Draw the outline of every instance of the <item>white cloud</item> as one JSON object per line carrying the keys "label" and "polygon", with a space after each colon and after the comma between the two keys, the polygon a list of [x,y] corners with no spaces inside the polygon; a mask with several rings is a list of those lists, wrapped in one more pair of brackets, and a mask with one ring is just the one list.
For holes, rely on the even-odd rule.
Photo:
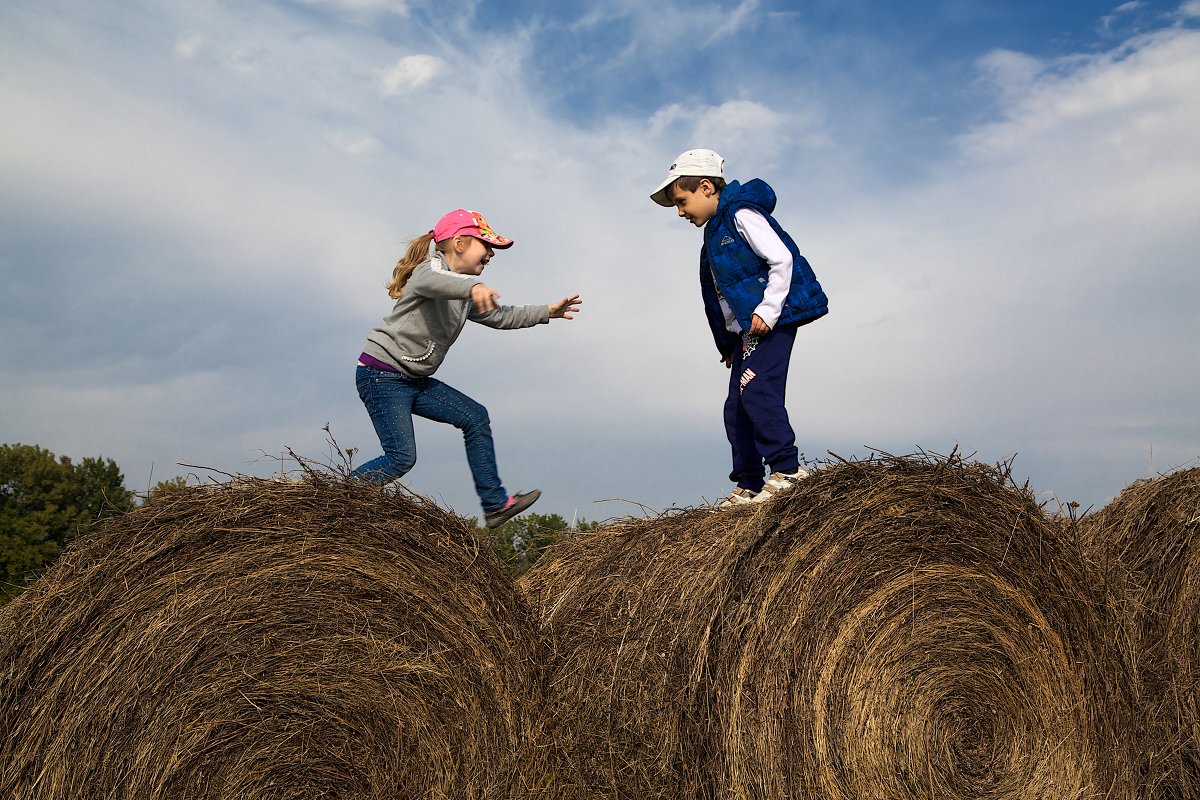
{"label": "white cloud", "polygon": [[685,106],[681,104],[671,104],[657,110],[646,122],[653,138],[670,140],[679,144],[679,151],[692,147],[711,148],[726,155],[728,164],[732,169],[734,162],[729,160],[732,154],[741,154],[740,166],[772,167],[785,153],[793,162],[797,153],[803,150],[817,150],[830,146],[830,137],[823,128],[822,113],[816,101],[804,104],[797,109],[777,110],[756,100],[729,100],[716,106]]}
{"label": "white cloud", "polygon": [[728,150],[735,142],[741,149],[758,153],[767,158],[790,145],[789,117],[753,101],[737,100],[724,103],[714,108],[700,109],[694,118],[694,138],[698,141],[715,143],[707,147]]}
{"label": "white cloud", "polygon": [[264,50],[257,47],[245,47],[236,49],[230,54],[229,64],[235,71],[245,74],[252,74],[259,70],[265,56]]}
{"label": "white cloud", "polygon": [[624,57],[636,52],[648,60],[675,52],[684,42],[696,47],[710,48],[746,29],[753,27],[763,15],[760,0],[741,0],[730,10],[723,4],[699,2],[658,2],[649,4],[636,0],[618,0],[589,7],[582,15],[567,25],[568,30],[575,32],[621,23],[627,24],[633,29],[629,45],[624,48]]}
{"label": "white cloud", "polygon": [[394,66],[382,73],[381,80],[381,91],[384,96],[394,96],[404,94],[428,84],[445,71],[446,66],[443,60],[435,56],[427,54],[416,54],[401,58]]}
{"label": "white cloud", "polygon": [[1101,17],[1100,22],[1101,29],[1107,32],[1111,32],[1112,24],[1122,16],[1131,13],[1144,6],[1143,0],[1131,0],[1116,7],[1111,14]]}
{"label": "white cloud", "polygon": [[[29,250],[0,258],[3,281],[3,339],[31,345],[5,349],[0,440],[35,441],[69,455],[110,452],[140,485],[147,464],[191,460],[242,471],[255,450],[318,449],[327,420],[344,446],[377,447],[350,378],[362,337],[391,304],[381,286],[403,243],[449,207],[476,207],[519,245],[496,256],[486,275],[509,303],[544,302],[578,290],[586,301],[579,319],[517,333],[470,328],[439,375],[491,408],[506,481],[547,489],[547,512],[572,501],[593,519],[591,500],[624,495],[659,508],[721,493],[726,466],[719,410],[727,374],[715,358],[694,286],[701,235],[647,199],[674,154],[691,145],[718,148],[738,179],[761,174],[780,194],[779,217],[813,262],[831,297],[831,316],[802,331],[793,365],[793,419],[806,451],[967,447],[988,458],[1037,452],[1037,489],[1114,486],[1147,463],[1139,448],[1152,439],[1158,465],[1195,458],[1196,314],[1197,198],[1197,32],[1180,29],[1137,39],[1110,54],[1046,61],[998,50],[979,61],[1001,107],[995,121],[967,133],[933,172],[898,183],[844,169],[881,142],[852,143],[829,134],[855,118],[845,92],[862,79],[849,74],[823,95],[820,77],[787,84],[787,92],[704,83],[712,97],[696,102],[688,85],[647,120],[626,108],[583,122],[566,114],[526,70],[537,42],[529,30],[442,39],[407,23],[381,36],[374,26],[318,26],[293,7],[233,15],[218,2],[176,20],[171,6],[146,4],[142,50],[84,36],[84,20],[62,21],[87,48],[29,46],[0,84],[0,104],[12,113],[0,151],[2,232]],[[666,46],[750,27],[763,11],[750,0],[728,11],[714,5],[659,7],[631,1],[614,4],[617,45],[649,71]],[[470,513],[477,512],[455,432],[425,429],[414,486]],[[59,286],[72,286],[74,327],[90,331],[87,370],[66,366],[73,341],[44,322],[64,315]],[[322,3],[343,13],[401,14],[406,3]],[[250,72],[197,69],[197,62],[218,46]],[[540,442],[587,439],[548,470]],[[593,8],[585,21],[603,35],[610,20]],[[882,119],[878,129],[904,135],[906,120]],[[719,69],[737,75],[737,53]]]}
{"label": "white cloud", "polygon": [[676,103],[661,108],[654,112],[648,121],[650,134],[656,138],[662,136],[666,131],[677,123],[691,121],[695,116],[681,105]]}
{"label": "white cloud", "polygon": [[[1196,186],[1200,185],[1200,144],[1192,133],[1200,127],[1200,31],[1171,31],[1137,40],[1119,52],[1057,64],[1037,74],[1023,94],[1007,83],[1004,118],[964,135],[960,155],[926,185],[895,190],[853,209],[831,208],[815,227],[818,271],[829,280],[833,311],[813,337],[842,356],[817,356],[829,374],[840,374],[837,387],[817,402],[841,404],[827,425],[845,437],[886,436],[889,426],[952,436],[970,449],[1016,451],[1035,461],[1039,488],[1077,492],[1084,475],[1119,474],[1109,485],[1139,477],[1151,442],[1160,467],[1192,460],[1200,449],[1190,405],[1199,371],[1200,318],[1187,309],[1200,290],[1193,263],[1200,246]],[[839,372],[838,364],[853,352],[854,376]]]}
{"label": "white cloud", "polygon": [[567,29],[573,32],[600,27],[609,19],[610,12],[603,7],[597,5],[586,10],[583,16],[568,24]]}
{"label": "white cloud", "polygon": [[201,34],[192,34],[178,41],[175,47],[175,52],[183,58],[187,60],[194,59],[199,53],[206,43],[205,37]]}
{"label": "white cloud", "polygon": [[376,138],[369,135],[360,135],[341,133],[327,135],[326,140],[335,148],[353,157],[367,156],[377,154],[383,151],[383,144]]}
{"label": "white cloud", "polygon": [[1026,95],[1045,66],[1041,60],[1022,53],[1002,49],[993,51],[980,58],[976,65],[981,74],[981,78],[1003,99],[1010,101]]}
{"label": "white cloud", "polygon": [[963,153],[974,162],[1004,164],[1031,187],[1051,183],[1076,193],[1075,210],[1107,204],[1112,214],[1134,207],[1172,217],[1189,212],[1196,177],[1198,145],[1192,133],[1200,126],[1200,105],[1194,89],[1200,79],[1200,33],[1173,31],[1140,41],[1135,49],[1079,62],[1064,76],[1049,70],[1030,90],[1010,102],[1003,121],[968,133],[962,140]]}
{"label": "white cloud", "polygon": [[753,23],[760,4],[758,0],[742,0],[728,16],[718,22],[707,43],[711,45],[740,31],[749,23]]}
{"label": "white cloud", "polygon": [[303,4],[318,8],[326,8],[336,12],[347,13],[351,15],[373,15],[390,14],[407,18],[410,12],[409,3],[404,0],[298,0]]}

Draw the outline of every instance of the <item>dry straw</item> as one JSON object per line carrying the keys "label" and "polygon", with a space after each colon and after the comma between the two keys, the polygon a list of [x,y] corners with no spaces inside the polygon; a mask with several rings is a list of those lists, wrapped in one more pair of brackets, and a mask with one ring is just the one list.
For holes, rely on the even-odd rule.
{"label": "dry straw", "polygon": [[237,798],[243,800],[273,798],[508,798],[520,796],[518,772],[534,769],[516,758],[524,739],[523,713],[540,691],[533,623],[500,564],[464,523],[429,503],[311,474],[301,482],[283,483],[246,479],[174,493],[106,524],[100,531],[68,549],[48,573],[0,615],[0,798]]}
{"label": "dry straw", "polygon": [[1102,593],[1092,586],[1079,550],[1061,528],[1049,523],[1027,489],[1014,487],[1003,470],[950,457],[881,458],[826,467],[783,498],[761,506],[714,513],[701,510],[622,524],[571,541],[522,579],[554,651],[550,668],[558,711],[548,716],[546,736],[564,747],[574,797],[766,799],[973,798],[1130,798],[1138,795],[1127,723],[1131,714],[1127,665],[1120,649],[1110,646]]}
{"label": "dry straw", "polygon": [[1079,525],[1099,567],[1109,576],[1115,606],[1121,608],[1129,650],[1134,656],[1140,679],[1139,727],[1131,733],[1139,740],[1148,797],[1176,800],[1200,800],[1200,468],[1191,468],[1131,484],[1097,514],[1083,519]]}

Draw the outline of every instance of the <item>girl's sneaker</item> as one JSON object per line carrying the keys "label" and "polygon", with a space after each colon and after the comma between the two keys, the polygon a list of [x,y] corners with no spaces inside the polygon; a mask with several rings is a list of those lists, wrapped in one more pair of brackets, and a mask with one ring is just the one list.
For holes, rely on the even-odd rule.
{"label": "girl's sneaker", "polygon": [[798,467],[796,472],[791,473],[773,472],[766,480],[762,491],[753,498],[752,502],[766,502],[793,488],[798,481],[809,476],[809,471]]}
{"label": "girl's sneaker", "polygon": [[518,493],[510,497],[504,505],[497,509],[485,513],[485,526],[490,529],[503,524],[531,506],[540,496],[540,490],[535,489],[529,492]]}
{"label": "girl's sneaker", "polygon": [[732,492],[715,506],[716,509],[724,509],[756,502],[756,493],[751,490],[741,487],[735,487]]}

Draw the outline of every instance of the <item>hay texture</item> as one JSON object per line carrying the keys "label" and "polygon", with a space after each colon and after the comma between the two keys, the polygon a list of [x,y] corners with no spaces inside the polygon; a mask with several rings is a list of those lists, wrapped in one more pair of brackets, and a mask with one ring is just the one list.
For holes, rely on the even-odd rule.
{"label": "hay texture", "polygon": [[538,691],[533,622],[500,564],[461,520],[426,502],[338,479],[312,476],[287,484],[247,479],[176,492],[113,521],[66,551],[47,574],[0,615],[0,799],[101,798],[455,798],[519,798],[517,752],[525,738],[522,711]]}
{"label": "hay texture", "polygon": [[1027,490],[1016,488],[998,468],[938,457],[884,458],[830,465],[770,504],[714,513],[702,510],[617,525],[570,541],[521,579],[554,651],[550,669],[559,714],[547,723],[547,735],[571,749],[566,760],[575,797],[860,800],[914,798],[1125,798],[1137,796],[1130,743],[1120,735],[1131,712],[1126,665],[1119,650],[1109,646],[1102,594],[1091,585],[1078,548],[1047,520]]}
{"label": "hay texture", "polygon": [[1177,800],[1200,800],[1200,468],[1191,468],[1131,484],[1097,514],[1083,518],[1079,525],[1098,565],[1111,578],[1110,587],[1126,627],[1126,639],[1137,668],[1141,696],[1137,727],[1133,733],[1138,740],[1149,797]]}

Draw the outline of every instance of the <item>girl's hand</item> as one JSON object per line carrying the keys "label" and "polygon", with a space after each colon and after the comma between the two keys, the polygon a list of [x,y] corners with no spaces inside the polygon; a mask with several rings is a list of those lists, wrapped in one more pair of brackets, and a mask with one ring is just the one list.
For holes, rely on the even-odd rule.
{"label": "girl's hand", "polygon": [[487,286],[481,283],[477,283],[472,286],[470,294],[471,300],[478,312],[484,314],[493,311],[496,307],[496,300],[500,297],[499,293]]}
{"label": "girl's hand", "polygon": [[548,306],[550,318],[554,318],[573,319],[573,314],[578,313],[581,302],[582,302],[578,294],[565,298],[557,303],[553,303]]}

